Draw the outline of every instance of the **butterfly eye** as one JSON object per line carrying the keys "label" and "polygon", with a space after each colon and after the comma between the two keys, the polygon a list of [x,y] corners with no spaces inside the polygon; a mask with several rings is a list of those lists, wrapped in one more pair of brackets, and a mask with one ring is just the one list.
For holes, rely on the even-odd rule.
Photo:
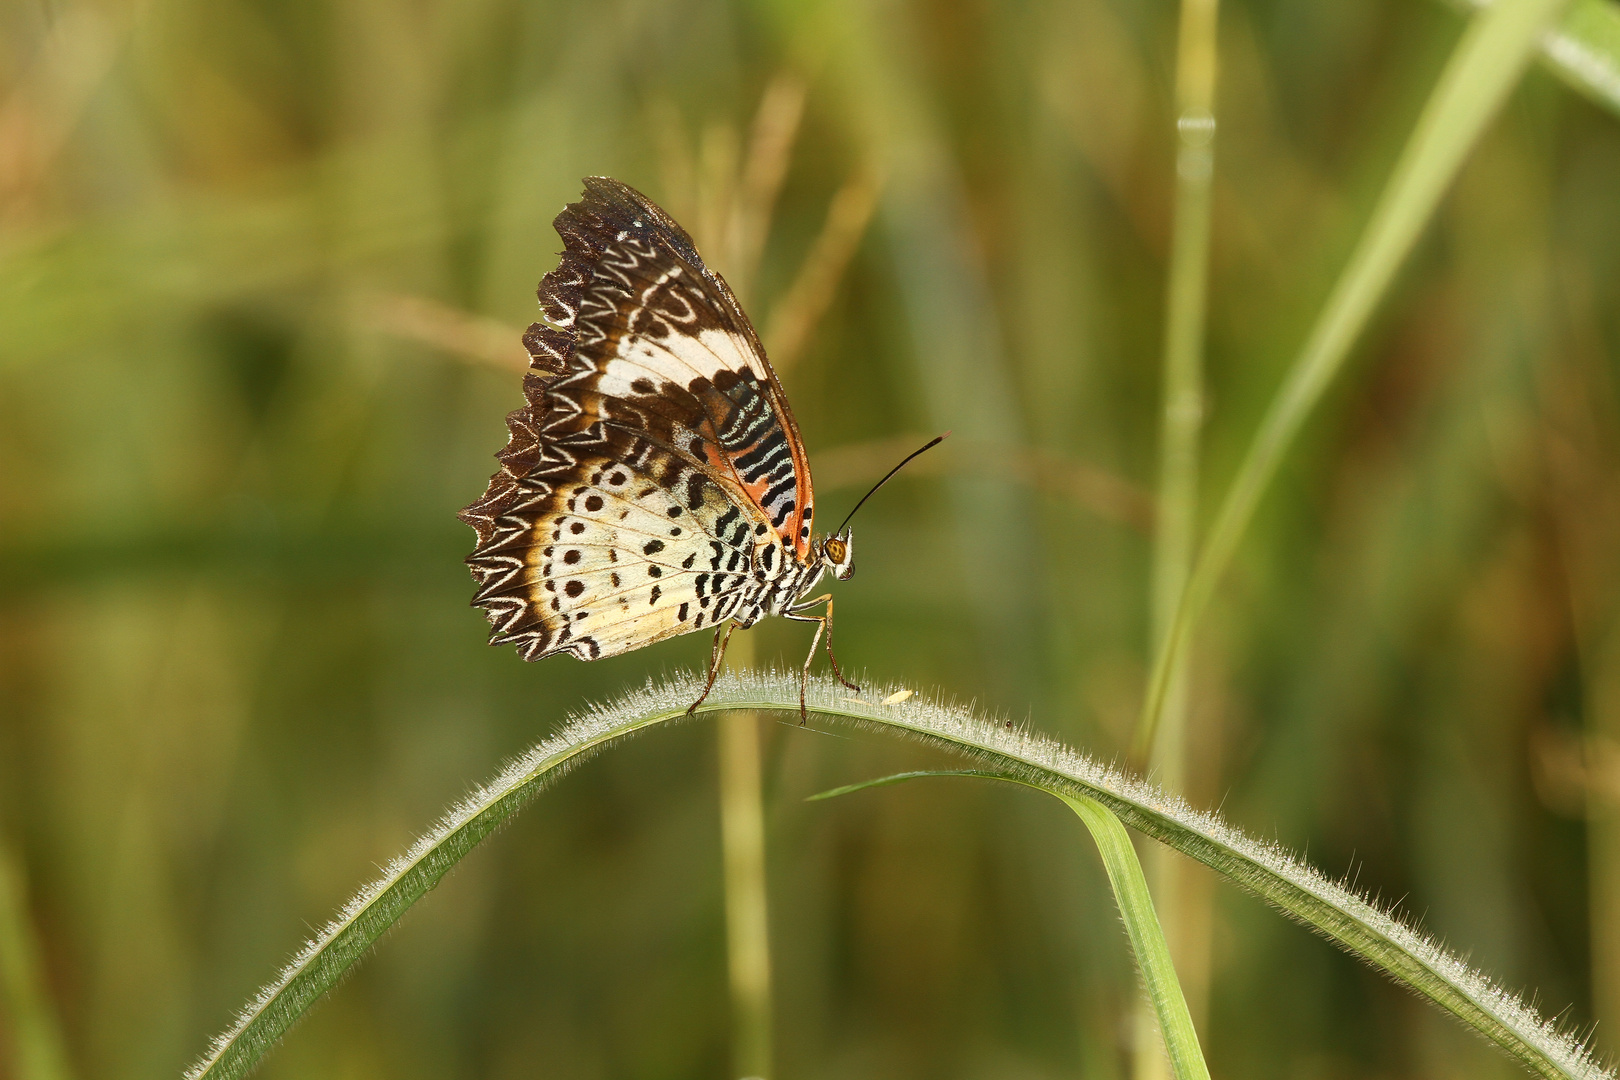
{"label": "butterfly eye", "polygon": [[843,540],[836,538],[829,538],[825,545],[825,551],[828,558],[835,563],[843,563],[847,555],[847,549]]}

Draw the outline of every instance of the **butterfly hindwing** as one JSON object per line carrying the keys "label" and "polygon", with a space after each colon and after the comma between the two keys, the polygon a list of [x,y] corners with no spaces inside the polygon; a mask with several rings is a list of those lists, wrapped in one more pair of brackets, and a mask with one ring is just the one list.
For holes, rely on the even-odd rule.
{"label": "butterfly hindwing", "polygon": [[[580,457],[578,483],[553,486],[535,499],[534,528],[513,533],[507,543],[493,546],[488,556],[515,560],[515,574],[488,582],[474,602],[485,603],[511,594],[529,598],[506,626],[497,623],[495,642],[517,642],[528,657],[566,651],[586,660],[614,654],[709,625],[736,614],[758,560],[755,528],[732,501],[699,473],[643,444],[635,464],[606,457]],[[658,482],[673,474],[681,480],[673,485]]]}

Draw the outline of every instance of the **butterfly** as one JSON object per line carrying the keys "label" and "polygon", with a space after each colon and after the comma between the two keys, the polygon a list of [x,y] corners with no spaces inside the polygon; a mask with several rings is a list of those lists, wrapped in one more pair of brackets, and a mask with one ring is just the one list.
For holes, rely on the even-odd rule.
{"label": "butterfly", "polygon": [[615,179],[588,177],[580,201],[567,205],[553,222],[565,249],[538,289],[542,317],[523,337],[532,362],[523,384],[526,405],[508,414],[509,439],[484,495],[458,514],[478,535],[469,563],[478,586],[473,601],[492,623],[490,644],[514,644],[527,661],[565,652],[585,661],[621,654],[683,633],[714,629],[706,685],[690,712],[709,696],[733,631],[771,614],[817,625],[801,677],[801,720],[809,671],[824,635],[833,672],[851,690],[832,649],[832,595],[808,596],[826,574],[845,581],[855,572],[849,519],[825,536],[813,532],[814,499],[808,458],[785,394],[754,329],[724,279],[705,265],[688,233],[647,197]]}

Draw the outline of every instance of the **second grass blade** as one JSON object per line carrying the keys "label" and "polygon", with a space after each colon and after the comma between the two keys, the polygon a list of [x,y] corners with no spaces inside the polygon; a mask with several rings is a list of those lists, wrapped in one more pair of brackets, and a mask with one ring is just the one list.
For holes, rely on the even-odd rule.
{"label": "second grass blade", "polygon": [[1190,1012],[1136,851],[1120,819],[1096,801],[1085,796],[1069,794],[1013,774],[979,769],[963,770],[928,770],[900,773],[839,787],[810,796],[808,801],[818,801],[916,779],[936,777],[964,777],[1004,781],[1044,792],[1067,804],[1086,825],[1098,847],[1141,979],[1176,1080],[1210,1080]]}
{"label": "second grass blade", "polygon": [[1333,378],[1478,137],[1517,82],[1547,26],[1564,8],[1566,0],[1500,0],[1471,23],[1438,80],[1346,267],[1323,308],[1310,335],[1270,407],[1217,514],[1166,637],[1159,643],[1138,731],[1139,744],[1149,745],[1186,641],[1235,552],[1261,498],[1298,433]]}

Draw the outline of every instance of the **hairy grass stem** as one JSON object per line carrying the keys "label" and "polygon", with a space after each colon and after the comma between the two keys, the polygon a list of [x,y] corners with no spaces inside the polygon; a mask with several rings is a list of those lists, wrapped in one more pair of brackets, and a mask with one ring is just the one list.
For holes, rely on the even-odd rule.
{"label": "hairy grass stem", "polygon": [[[1612,1078],[1581,1041],[1442,947],[1353,889],[1332,881],[1276,845],[1254,840],[1145,781],[1106,766],[1044,736],[979,717],[969,710],[915,696],[884,706],[892,687],[869,686],[865,696],[854,696],[834,681],[818,678],[809,685],[808,705],[816,715],[919,739],[964,755],[984,767],[1056,792],[1094,800],[1129,826],[1199,862],[1267,901],[1440,1007],[1541,1078]],[[352,899],[254,1000],[187,1075],[192,1080],[220,1080],[245,1076],[317,1000],[334,986],[396,922],[454,866],[533,798],[591,755],[631,735],[684,718],[700,684],[689,676],[646,687],[579,715],[452,808],[438,824]],[[749,708],[797,715],[798,673],[724,674],[699,714]]]}

